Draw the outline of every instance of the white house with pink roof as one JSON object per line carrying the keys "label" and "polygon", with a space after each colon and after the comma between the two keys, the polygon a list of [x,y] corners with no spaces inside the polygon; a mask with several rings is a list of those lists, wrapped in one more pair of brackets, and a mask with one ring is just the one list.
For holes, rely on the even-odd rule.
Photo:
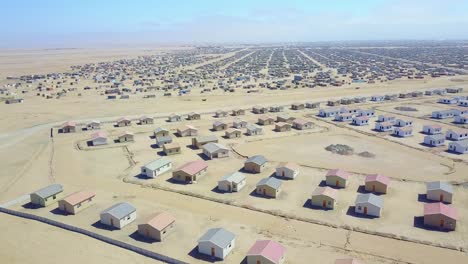
{"label": "white house with pink roof", "polygon": [[270,240],[258,240],[250,249],[247,254],[247,264],[281,264],[285,262],[285,258],[286,248],[278,242]]}
{"label": "white house with pink roof", "polygon": [[345,188],[347,185],[350,174],[349,172],[339,169],[332,169],[334,170],[329,170],[326,175],[326,185],[329,186],[341,188]]}

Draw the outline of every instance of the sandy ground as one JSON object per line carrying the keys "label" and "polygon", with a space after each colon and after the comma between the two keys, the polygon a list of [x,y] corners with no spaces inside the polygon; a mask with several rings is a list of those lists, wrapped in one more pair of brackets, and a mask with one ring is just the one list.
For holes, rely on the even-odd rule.
{"label": "sandy ground", "polygon": [[[227,159],[209,160],[209,173],[196,184],[188,185],[174,184],[168,181],[170,173],[153,180],[142,180],[136,177],[141,165],[158,157],[160,150],[152,147],[151,131],[158,126],[166,126],[173,132],[180,124],[192,123],[205,135],[213,133],[220,136],[225,133],[208,131],[214,118],[207,114],[202,115],[202,120],[170,124],[159,118],[150,126],[134,125],[130,128],[115,128],[106,123],[102,129],[113,135],[125,129],[136,133],[136,142],[125,145],[115,144],[98,148],[77,148],[89,138],[91,132],[80,132],[72,134],[54,134],[53,141],[50,137],[50,128],[67,120],[85,120],[89,119],[112,120],[122,116],[137,117],[144,114],[163,116],[173,112],[210,111],[257,105],[286,104],[296,101],[319,101],[337,97],[391,93],[408,90],[454,86],[468,87],[467,83],[454,83],[448,78],[441,78],[431,81],[409,81],[370,86],[338,88],[296,89],[285,91],[266,91],[248,96],[242,91],[227,95],[217,92],[207,95],[194,94],[189,96],[145,100],[134,97],[126,101],[108,102],[94,90],[79,97],[71,94],[59,100],[48,100],[28,94],[24,104],[10,105],[0,104],[2,119],[0,126],[0,158],[4,165],[0,174],[0,202],[9,201],[53,182],[64,183],[66,194],[85,189],[97,191],[96,204],[75,216],[67,216],[57,213],[55,205],[39,209],[30,209],[18,203],[14,208],[65,222],[192,263],[207,263],[193,253],[198,238],[209,228],[222,226],[238,235],[236,248],[224,263],[240,263],[255,239],[271,238],[279,241],[287,247],[287,263],[332,263],[338,257],[354,256],[368,263],[461,263],[468,262],[468,255],[462,252],[349,230],[355,228],[467,249],[468,226],[465,221],[468,211],[463,202],[468,199],[468,192],[461,186],[455,187],[455,204],[461,216],[456,232],[447,233],[427,230],[414,225],[415,218],[421,215],[424,201],[417,196],[424,191],[424,182],[431,180],[447,180],[459,183],[465,182],[468,174],[466,158],[420,146],[423,136],[418,133],[424,123],[442,123],[426,117],[431,111],[448,107],[435,103],[436,97],[382,104],[366,104],[363,108],[375,108],[378,113],[392,112],[399,116],[412,115],[415,121],[415,136],[405,139],[398,139],[371,131],[374,121],[367,127],[355,127],[315,118],[316,110],[286,111],[291,115],[312,120],[316,127],[309,131],[273,132],[273,126],[265,126],[265,135],[232,140],[220,138],[220,142],[244,155],[263,154],[271,161],[263,174],[247,174],[247,185],[241,192],[233,194],[219,194],[215,188],[218,179],[227,173],[241,169],[244,159],[234,154]],[[0,240],[0,256],[12,263],[58,263],[66,260],[71,263],[91,262],[96,263],[145,263],[154,261],[92,239],[38,223],[28,221],[1,214],[0,223],[5,239]],[[364,219],[348,213],[363,181],[363,174],[379,172],[392,178],[389,195],[385,195],[384,213],[381,219]],[[339,191],[338,208],[333,211],[324,211],[307,208],[307,200],[313,190],[323,180],[326,169],[339,167],[354,172],[349,187]],[[301,174],[295,181],[283,181],[283,191],[278,199],[266,199],[250,195],[257,181],[271,174],[278,162],[289,160],[301,163]],[[160,211],[168,211],[176,216],[177,228],[164,243],[147,243],[134,236],[137,224],[147,216]],[[120,231],[109,231],[96,224],[100,211],[119,201],[127,201],[135,205],[138,211],[138,220]],[[348,144],[358,152],[366,150],[375,154],[375,158],[369,159],[356,156],[343,157],[323,150],[325,146],[338,143]],[[181,155],[170,157],[176,166],[191,160],[202,159],[201,151],[188,148],[190,138],[173,138],[183,146]],[[419,111],[415,113],[399,112],[393,108],[401,104],[416,106]],[[258,116],[249,113],[241,118],[254,123]],[[325,222],[337,228],[307,222],[303,219]],[[289,218],[274,216],[275,212],[293,216]],[[215,202],[209,199],[230,201],[232,205]],[[241,208],[246,205],[265,212],[260,212]],[[454,124],[443,121],[444,130]],[[202,195],[205,199],[196,198],[190,195]],[[235,117],[226,117],[224,121],[232,121]],[[50,62],[51,68],[60,69]],[[47,245],[43,238],[47,234]]]}

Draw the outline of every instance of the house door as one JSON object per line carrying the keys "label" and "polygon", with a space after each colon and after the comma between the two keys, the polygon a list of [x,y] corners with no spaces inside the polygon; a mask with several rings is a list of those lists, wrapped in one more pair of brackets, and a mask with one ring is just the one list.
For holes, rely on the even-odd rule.
{"label": "house door", "polygon": [[442,202],[444,198],[444,195],[442,194],[440,194],[440,201]]}
{"label": "house door", "polygon": [[145,231],[146,237],[149,237],[149,231],[147,230]]}
{"label": "house door", "polygon": [[114,226],[114,222],[113,219],[110,219],[111,226]]}
{"label": "house door", "polygon": [[282,171],[282,177],[285,177],[285,173],[286,172]]}
{"label": "house door", "polygon": [[185,179],[187,182],[190,182],[191,178],[188,176],[186,176]]}
{"label": "house door", "polygon": [[266,195],[266,191],[267,190],[263,189],[263,195]]}
{"label": "house door", "polygon": [[372,187],[372,191],[375,192],[376,188],[374,184]]}
{"label": "house door", "polygon": [[257,260],[256,264],[261,264],[261,261],[259,260]]}
{"label": "house door", "polygon": [[339,180],[336,180],[336,186],[339,186]]}
{"label": "house door", "polygon": [[214,257],[215,255],[215,248],[212,247],[211,250],[211,256]]}
{"label": "house door", "polygon": [[444,227],[445,223],[445,221],[446,220],[442,219],[440,221],[440,226],[441,228]]}
{"label": "house door", "polygon": [[326,200],[323,200],[322,203],[322,207],[326,207]]}
{"label": "house door", "polygon": [[368,212],[368,208],[366,207],[364,207],[364,213],[366,216]]}

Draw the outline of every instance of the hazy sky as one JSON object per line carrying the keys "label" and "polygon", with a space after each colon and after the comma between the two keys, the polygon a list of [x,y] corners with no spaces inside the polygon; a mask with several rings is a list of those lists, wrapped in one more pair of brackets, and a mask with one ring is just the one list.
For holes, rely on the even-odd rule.
{"label": "hazy sky", "polygon": [[0,13],[0,47],[6,48],[43,47],[74,47],[112,44],[119,45],[228,42],[291,42],[337,40],[380,40],[403,39],[468,39],[468,0],[324,0],[320,1],[308,0],[285,0],[281,1],[267,0],[143,0],[7,0],[2,2]]}

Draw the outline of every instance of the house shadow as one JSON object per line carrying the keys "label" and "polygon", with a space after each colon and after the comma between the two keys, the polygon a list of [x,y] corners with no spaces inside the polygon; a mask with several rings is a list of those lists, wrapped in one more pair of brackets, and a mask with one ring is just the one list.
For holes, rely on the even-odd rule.
{"label": "house shadow", "polygon": [[23,208],[28,209],[38,209],[42,207],[42,206],[29,202],[27,203],[22,205]]}
{"label": "house shadow", "polygon": [[135,231],[129,235],[129,237],[136,241],[137,241],[150,244],[157,242],[158,242],[157,240],[149,238],[138,233],[138,231]]}
{"label": "house shadow", "polygon": [[260,194],[257,193],[255,188],[253,191],[251,191],[249,195],[253,197],[267,199],[267,200],[271,199],[275,199],[272,197],[270,197],[266,195]]}
{"label": "house shadow", "polygon": [[370,219],[374,219],[379,218],[375,216],[369,215],[358,213],[355,212],[355,206],[349,206],[347,211],[346,214],[350,216],[352,216],[357,218]]}
{"label": "house shadow", "polygon": [[96,221],[95,223],[91,224],[91,226],[98,229],[110,231],[115,231],[119,229],[117,228],[112,226],[106,225],[100,222],[100,220]]}
{"label": "house shadow", "polygon": [[211,159],[204,154],[203,153],[199,153],[197,154],[202,160],[206,161],[210,161]]}
{"label": "house shadow", "polygon": [[92,147],[93,146],[93,142],[90,140],[86,142],[86,143],[88,147]]}
{"label": "house shadow", "polygon": [[62,134],[60,133],[64,133],[63,129],[61,128],[57,130],[57,133]]}
{"label": "house shadow", "polygon": [[134,177],[140,180],[147,180],[151,179],[151,178],[147,176],[140,173],[140,174],[135,175]]}
{"label": "house shadow", "polygon": [[[327,180],[322,180],[319,184],[318,186],[321,187],[326,187],[327,186],[326,181]],[[334,186],[329,186],[332,187]]]}
{"label": "house shadow", "polygon": [[209,262],[213,263],[222,261],[223,260],[213,257],[203,254],[199,253],[198,250],[198,246],[196,246],[187,254],[191,257],[195,259],[207,262]]}
{"label": "house shadow", "polygon": [[365,190],[365,185],[359,185],[358,189],[357,187],[357,192],[362,194],[371,193],[371,192]]}
{"label": "house shadow", "polygon": [[463,155],[463,153],[459,153],[449,149],[448,149],[443,152],[445,152],[449,154],[459,155]]}
{"label": "house shadow", "polygon": [[173,135],[178,138],[181,138],[183,136],[178,133],[179,132],[174,132]]}
{"label": "house shadow", "polygon": [[320,206],[313,205],[311,199],[307,199],[303,205],[303,208],[306,208],[315,210],[328,211],[333,210],[332,208],[328,208]]}
{"label": "house shadow", "polygon": [[165,181],[172,184],[183,185],[188,185],[192,183],[185,181],[179,181],[175,180],[171,177],[172,178],[169,178]]}
{"label": "house shadow", "polygon": [[426,225],[424,223],[424,216],[415,216],[413,221],[413,225],[415,228],[424,229],[422,230],[441,232],[446,233],[450,232],[450,230]]}
{"label": "house shadow", "polygon": [[433,203],[436,201],[432,201],[428,199],[427,200],[427,195],[423,193],[424,194],[418,194],[418,202],[427,203]]}
{"label": "house shadow", "polygon": [[154,149],[156,149],[160,148],[158,144],[151,144],[150,147]]}
{"label": "house shadow", "polygon": [[439,147],[440,146],[435,146],[428,144],[427,144],[423,142],[419,143],[420,146],[431,148]]}
{"label": "house shadow", "polygon": [[150,139],[154,139],[157,138],[153,135],[155,134],[149,136]]}
{"label": "house shadow", "polygon": [[163,151],[159,151],[158,150],[157,155],[162,156],[167,156],[165,152]]}
{"label": "house shadow", "polygon": [[66,216],[70,215],[70,214],[62,210],[61,211],[58,207],[53,209],[49,212],[55,215]]}
{"label": "house shadow", "polygon": [[187,148],[192,150],[196,150],[200,149],[192,144],[188,144],[190,145],[186,145]]}
{"label": "house shadow", "polygon": [[212,190],[211,188],[211,192],[213,192],[219,194],[226,194],[231,192],[229,192],[223,191],[218,188],[218,186],[215,186]]}

